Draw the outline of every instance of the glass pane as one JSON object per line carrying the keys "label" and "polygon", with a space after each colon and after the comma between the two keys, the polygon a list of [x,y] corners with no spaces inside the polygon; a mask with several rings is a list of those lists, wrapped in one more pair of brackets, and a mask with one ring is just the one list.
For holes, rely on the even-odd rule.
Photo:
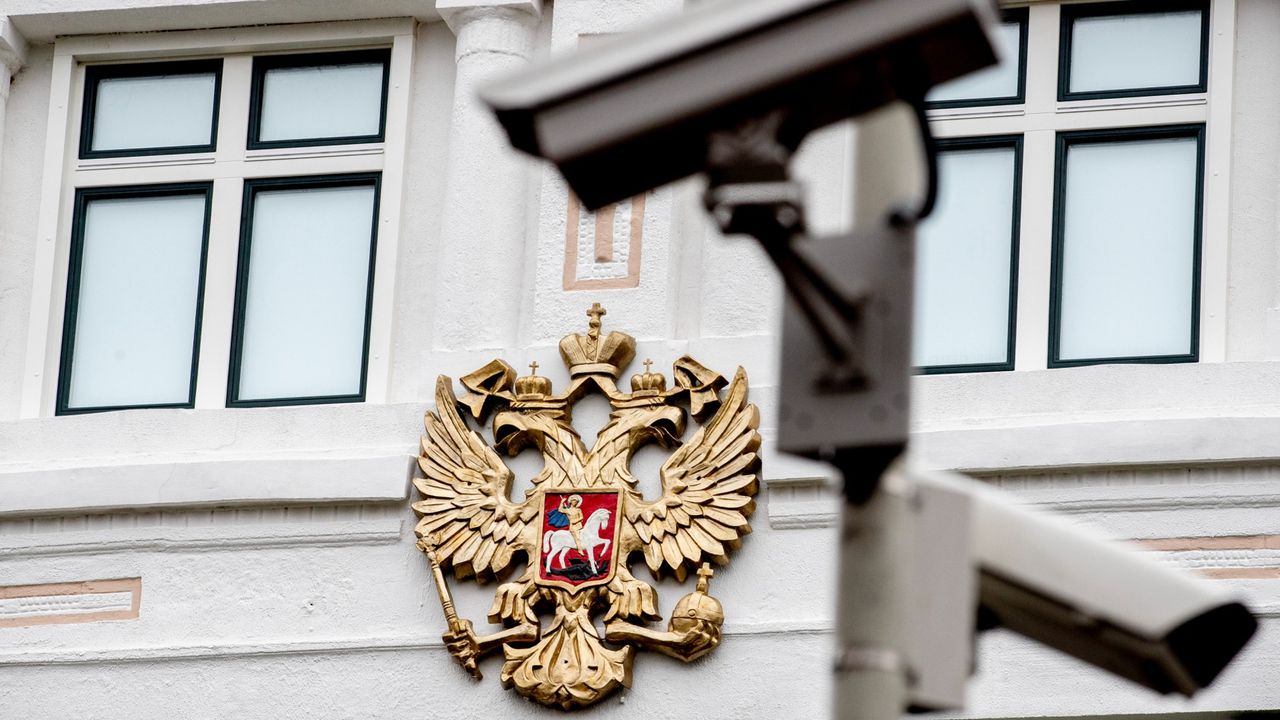
{"label": "glass pane", "polygon": [[1072,145],[1067,151],[1063,224],[1059,359],[1066,360],[1190,354],[1191,336],[1198,181],[1197,172],[1198,141],[1194,137]]}
{"label": "glass pane", "polygon": [[214,72],[196,74],[103,78],[98,81],[90,151],[104,151],[210,145],[213,141],[214,98],[217,79]]}
{"label": "glass pane", "polygon": [[927,97],[928,102],[942,102],[987,99],[1015,98],[1018,94],[1020,44],[1020,23],[1002,23],[998,30],[998,38],[1001,54],[999,64],[942,84],[932,90]]}
{"label": "glass pane", "polygon": [[337,138],[379,135],[381,127],[383,65],[379,63],[276,68],[267,70],[264,75],[259,140],[264,142],[326,138]]}
{"label": "glass pane", "polygon": [[1195,86],[1200,83],[1202,14],[1198,11],[1079,17],[1073,21],[1070,54],[1069,92],[1073,93],[1186,86]]}
{"label": "glass pane", "polygon": [[1008,345],[1015,182],[1015,150],[1011,147],[943,151],[940,157],[940,182],[938,204],[933,214],[919,227],[917,245],[917,282],[914,331],[914,363],[918,366],[997,364],[1008,362]]}
{"label": "glass pane", "polygon": [[74,312],[74,341],[67,406],[73,408],[189,403],[196,324],[206,199],[204,195],[89,200],[86,204],[78,298]]}
{"label": "glass pane", "polygon": [[245,400],[358,395],[360,391],[375,189],[371,186],[258,191],[254,200],[239,382],[237,399]]}

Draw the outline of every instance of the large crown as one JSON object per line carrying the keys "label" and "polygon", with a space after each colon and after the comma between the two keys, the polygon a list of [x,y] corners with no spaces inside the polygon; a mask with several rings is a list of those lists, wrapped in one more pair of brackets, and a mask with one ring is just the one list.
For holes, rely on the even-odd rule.
{"label": "large crown", "polygon": [[607,313],[599,303],[595,303],[587,312],[589,319],[589,329],[586,335],[574,334],[563,337],[559,345],[561,356],[569,369],[571,377],[594,374],[604,374],[616,379],[623,368],[629,364],[635,355],[635,340],[632,336],[614,330],[605,335],[601,334],[601,317]]}

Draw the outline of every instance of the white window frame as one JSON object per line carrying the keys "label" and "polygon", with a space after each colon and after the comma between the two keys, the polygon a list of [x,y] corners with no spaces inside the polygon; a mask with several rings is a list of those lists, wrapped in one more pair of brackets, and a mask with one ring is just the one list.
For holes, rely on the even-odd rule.
{"label": "white window frame", "polygon": [[[401,19],[64,38],[55,43],[34,268],[32,301],[20,417],[29,418],[55,415],[75,191],[77,187],[144,185],[209,180],[214,184],[209,235],[195,409],[224,408],[226,402],[244,179],[254,178],[380,172],[381,178],[365,394],[365,403],[385,402],[388,389],[395,275],[407,139],[415,20]],[[85,64],[115,61],[170,61],[198,57],[223,57],[220,119],[215,153],[205,153],[90,159],[78,158]],[[264,53],[341,51],[378,47],[391,48],[384,142],[256,150],[246,150],[253,56]]]}
{"label": "white window frame", "polygon": [[1188,94],[1071,101],[1058,101],[1058,71],[1061,6],[1065,4],[1128,1],[1124,0],[1026,0],[1000,3],[1003,8],[1028,7],[1027,55],[1024,104],[932,109],[928,112],[934,134],[940,138],[967,138],[1003,135],[1023,135],[1022,186],[1016,308],[1014,369],[1019,371],[1048,369],[1053,208],[1057,132],[1064,131],[1133,128],[1181,124],[1203,124],[1205,128],[1198,362],[1224,362],[1226,353],[1226,327],[1232,107],[1236,0],[1211,0],[1207,19],[1210,24],[1208,92]]}

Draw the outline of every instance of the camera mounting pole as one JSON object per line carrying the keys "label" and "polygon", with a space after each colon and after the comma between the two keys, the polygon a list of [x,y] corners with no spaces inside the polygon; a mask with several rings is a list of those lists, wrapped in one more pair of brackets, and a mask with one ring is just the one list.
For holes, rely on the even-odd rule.
{"label": "camera mounting pole", "polygon": [[[747,234],[758,241],[780,273],[791,304],[820,350],[817,367],[795,368],[787,360],[794,355],[784,353],[783,376],[798,372],[812,396],[827,398],[825,410],[874,402],[871,411],[833,429],[835,434],[814,439],[806,427],[793,428],[781,449],[830,461],[844,474],[844,495],[851,504],[863,504],[874,491],[882,470],[904,449],[907,436],[914,229],[933,210],[937,199],[938,167],[936,144],[928,125],[922,94],[910,93],[911,105],[927,167],[924,198],[917,208],[894,207],[870,237],[807,238],[802,185],[789,177],[789,164],[794,151],[779,136],[787,115],[778,110],[728,131],[712,133],[708,147],[708,184],[703,203],[724,234]],[[886,252],[857,253],[858,245],[887,245]],[[812,412],[794,419],[801,425],[815,425]],[[797,331],[790,315],[784,321],[784,334]],[[869,452],[880,458],[868,469]],[[787,435],[788,418],[783,418],[783,436]]]}
{"label": "camera mounting pole", "polygon": [[[705,205],[723,233],[754,236],[780,272],[789,300],[783,328],[784,348],[780,369],[782,390],[779,445],[782,450],[828,460],[841,475],[845,500],[840,549],[840,586],[837,628],[840,643],[835,661],[835,717],[862,720],[897,719],[908,705],[915,674],[905,653],[912,538],[913,491],[902,473],[887,472],[907,447],[913,253],[915,225],[932,211],[937,197],[937,158],[921,95],[915,94],[912,110],[921,135],[927,170],[926,192],[919,207],[891,209],[870,234],[830,238],[806,238],[802,185],[789,177],[788,167],[794,150],[778,138],[787,116],[781,110],[710,137]],[[904,146],[899,157],[910,157],[911,149]]]}

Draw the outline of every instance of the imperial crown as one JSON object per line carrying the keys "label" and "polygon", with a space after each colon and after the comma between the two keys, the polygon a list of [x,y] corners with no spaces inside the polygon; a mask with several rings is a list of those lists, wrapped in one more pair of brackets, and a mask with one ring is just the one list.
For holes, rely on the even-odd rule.
{"label": "imperial crown", "polygon": [[645,364],[646,372],[632,376],[630,382],[633,394],[639,396],[650,396],[660,394],[666,390],[666,379],[662,373],[651,372],[652,361],[646,360]]}
{"label": "imperial crown", "polygon": [[559,344],[560,353],[570,372],[571,377],[593,374],[606,374],[616,379],[623,368],[629,364],[635,355],[635,338],[625,333],[613,331],[601,337],[601,318],[607,312],[596,302],[586,313],[590,319],[588,333],[584,335],[576,334],[565,336]]}
{"label": "imperial crown", "polygon": [[546,377],[536,375],[537,362],[531,364],[531,375],[518,377],[514,382],[514,389],[518,400],[531,399],[541,399],[551,394],[552,388],[551,380]]}

